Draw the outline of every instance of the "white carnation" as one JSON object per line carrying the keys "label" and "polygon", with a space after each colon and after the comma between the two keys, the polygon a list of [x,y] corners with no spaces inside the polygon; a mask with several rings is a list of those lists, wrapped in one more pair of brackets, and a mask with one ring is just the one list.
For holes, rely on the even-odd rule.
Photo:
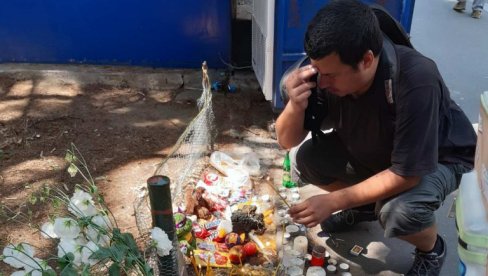
{"label": "white carnation", "polygon": [[92,241],[100,246],[105,247],[109,246],[110,244],[110,237],[107,235],[101,233],[94,227],[90,225],[86,228],[86,234],[89,241]]}
{"label": "white carnation", "polygon": [[21,243],[17,245],[10,244],[5,247],[3,251],[4,258],[3,261],[8,264],[15,268],[23,268],[30,259],[33,258],[34,253],[34,248],[28,244],[24,243]]}
{"label": "white carnation", "polygon": [[97,245],[98,244],[101,246],[106,247],[110,246],[110,242],[111,240],[109,236],[107,235],[100,235],[99,238]]}
{"label": "white carnation", "polygon": [[28,275],[29,272],[24,270],[19,270],[21,271],[16,271],[11,274],[11,276],[23,276]]}
{"label": "white carnation", "polygon": [[112,228],[112,225],[110,220],[108,216],[106,215],[102,215],[98,214],[92,218],[91,221],[94,224],[106,230],[108,230]]}
{"label": "white carnation", "polygon": [[172,243],[169,239],[167,235],[163,230],[158,227],[154,227],[151,231],[151,236],[152,240],[156,243],[157,254],[162,257],[163,256],[168,256],[170,252],[173,247]]}
{"label": "white carnation", "polygon": [[33,271],[19,270],[21,271],[16,271],[11,274],[11,276],[42,276],[42,272],[38,271]]}
{"label": "white carnation", "polygon": [[76,239],[73,240],[75,241],[77,245],[83,246],[85,245],[89,242],[83,235],[79,235]]}
{"label": "white carnation", "polygon": [[95,206],[91,195],[83,190],[77,189],[71,198],[68,206],[68,210],[73,214],[78,217],[92,216],[97,214],[97,210]]}
{"label": "white carnation", "polygon": [[61,239],[58,245],[58,257],[61,258],[68,253],[73,253],[74,257],[73,263],[78,266],[81,264],[81,246],[77,244],[75,240],[71,239]]}
{"label": "white carnation", "polygon": [[98,245],[91,241],[90,241],[82,248],[81,255],[82,258],[81,261],[84,264],[88,264],[91,266],[97,263],[100,260],[94,259],[90,259],[89,257],[95,252],[99,249]]}
{"label": "white carnation", "polygon": [[77,238],[80,233],[81,230],[76,221],[70,218],[56,218],[54,224],[54,233],[59,237],[62,239],[73,239]]}
{"label": "white carnation", "polygon": [[27,272],[31,272],[33,276],[34,275],[42,275],[41,271],[45,271],[51,269],[53,269],[49,266],[48,266],[47,262],[41,259],[35,257],[31,259],[29,258],[26,263],[24,267]]}
{"label": "white carnation", "polygon": [[51,221],[44,223],[41,227],[41,233],[42,237],[47,238],[58,238],[58,237],[54,231],[54,225]]}

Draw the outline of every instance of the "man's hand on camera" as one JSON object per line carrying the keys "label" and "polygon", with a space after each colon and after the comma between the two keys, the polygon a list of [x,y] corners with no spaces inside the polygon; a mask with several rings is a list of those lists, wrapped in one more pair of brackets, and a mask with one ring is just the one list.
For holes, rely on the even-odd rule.
{"label": "man's hand on camera", "polygon": [[308,99],[311,94],[311,89],[318,85],[314,82],[310,81],[311,77],[317,73],[317,69],[310,65],[308,65],[303,67],[299,68],[291,73],[287,78],[285,84],[289,99],[291,104],[299,111],[304,111],[307,107],[308,103]]}

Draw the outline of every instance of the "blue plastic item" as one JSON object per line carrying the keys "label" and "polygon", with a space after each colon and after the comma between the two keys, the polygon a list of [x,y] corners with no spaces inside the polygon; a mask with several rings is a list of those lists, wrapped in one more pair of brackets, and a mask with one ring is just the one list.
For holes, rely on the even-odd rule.
{"label": "blue plastic item", "polygon": [[[279,85],[282,76],[285,71],[298,60],[305,56],[303,45],[304,35],[309,22],[320,8],[321,8],[329,1],[321,0],[287,0],[289,1],[276,0],[275,13],[275,24],[273,70],[273,88],[272,105],[275,110],[281,110],[284,106],[280,96]],[[410,32],[415,0],[391,0],[387,1],[383,0],[371,1],[362,1],[368,3],[376,3],[386,8],[392,16],[396,18],[402,25],[407,32]]]}
{"label": "blue plastic item", "polygon": [[192,67],[199,68],[205,59],[210,68],[222,68],[226,67],[222,61],[229,62],[230,58],[231,32],[231,0],[216,0],[196,1],[188,0],[172,1],[150,0],[141,1],[127,0],[95,0],[71,1],[49,0],[16,0],[2,2],[0,9],[0,62],[59,63],[74,63],[138,65],[165,67]]}

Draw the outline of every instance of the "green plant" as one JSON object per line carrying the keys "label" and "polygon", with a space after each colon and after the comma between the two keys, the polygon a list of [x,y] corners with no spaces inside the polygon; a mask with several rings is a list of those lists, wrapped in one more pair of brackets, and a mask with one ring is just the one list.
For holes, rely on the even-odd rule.
{"label": "green plant", "polygon": [[[29,198],[29,203],[33,205],[43,202],[50,202],[54,207],[55,212],[50,216],[49,221],[41,225],[34,225],[30,224],[32,212],[28,209],[26,213],[12,210],[6,206],[2,206],[2,213],[7,219],[27,223],[31,226],[40,230],[43,237],[57,240],[57,255],[46,260],[36,259],[34,247],[27,243],[9,244],[4,248],[3,253],[0,257],[4,262],[20,270],[13,274],[18,275],[40,275],[44,276],[57,275],[90,275],[94,273],[117,275],[133,273],[140,275],[153,275],[153,270],[147,263],[144,256],[140,251],[133,236],[129,233],[121,232],[112,213],[111,213],[97,187],[84,158],[73,143],[64,157],[69,164],[67,171],[73,177],[79,174],[86,184],[76,185],[74,193],[71,197],[61,189],[52,189],[46,186]],[[158,253],[168,254],[171,249],[171,244],[166,234],[153,230],[154,239],[151,244],[158,249]],[[47,264],[51,261],[56,261],[57,267],[54,269]]]}

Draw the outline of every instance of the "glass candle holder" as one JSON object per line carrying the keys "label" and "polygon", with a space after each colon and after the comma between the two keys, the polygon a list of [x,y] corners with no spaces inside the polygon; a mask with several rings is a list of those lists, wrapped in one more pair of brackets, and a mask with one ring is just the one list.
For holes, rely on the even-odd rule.
{"label": "glass candle holder", "polygon": [[315,245],[313,248],[312,253],[312,258],[310,262],[310,265],[313,266],[318,266],[322,267],[324,265],[325,259],[325,254],[326,250],[325,247],[319,245]]}

